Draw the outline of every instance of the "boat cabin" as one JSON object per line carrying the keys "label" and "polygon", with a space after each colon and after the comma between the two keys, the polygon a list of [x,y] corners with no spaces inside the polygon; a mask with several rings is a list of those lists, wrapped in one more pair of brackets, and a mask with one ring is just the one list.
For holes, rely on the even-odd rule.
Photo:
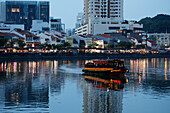
{"label": "boat cabin", "polygon": [[84,66],[87,68],[115,68],[115,69],[119,68],[123,68],[124,66],[124,61],[116,60],[96,60],[94,61],[92,62],[94,63],[88,63]]}

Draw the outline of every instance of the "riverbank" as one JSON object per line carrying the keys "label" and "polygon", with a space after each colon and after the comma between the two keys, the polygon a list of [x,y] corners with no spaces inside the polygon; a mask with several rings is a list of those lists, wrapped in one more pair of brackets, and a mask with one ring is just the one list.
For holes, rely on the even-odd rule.
{"label": "riverbank", "polygon": [[170,54],[169,53],[163,54],[129,54],[131,53],[127,54],[128,53],[124,54],[102,54],[104,53],[100,54],[63,54],[49,53],[45,53],[41,54],[37,53],[10,53],[8,54],[0,55],[0,61],[13,60],[11,61],[20,60],[56,60],[61,59],[65,60],[78,59],[107,59],[109,57],[110,59],[119,58],[129,59],[130,57],[130,59],[135,58],[133,59],[140,58],[170,58]]}

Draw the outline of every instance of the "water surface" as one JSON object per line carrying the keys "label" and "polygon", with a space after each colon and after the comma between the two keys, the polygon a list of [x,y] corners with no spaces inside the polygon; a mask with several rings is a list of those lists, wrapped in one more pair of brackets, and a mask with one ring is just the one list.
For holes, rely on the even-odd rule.
{"label": "water surface", "polygon": [[[48,113],[102,113],[169,113],[170,109],[169,107],[170,103],[170,59],[164,58],[154,58],[152,59],[131,59],[129,60],[125,59],[125,66],[129,69],[130,73],[127,75],[129,78],[129,82],[124,84],[125,83],[117,84],[113,85],[100,83],[96,81],[90,81],[85,79],[85,76],[82,75],[82,70],[84,65],[87,61],[76,60],[68,61],[34,61],[0,62],[0,112],[15,113],[33,113],[37,112]],[[104,79],[106,82],[108,81]]]}

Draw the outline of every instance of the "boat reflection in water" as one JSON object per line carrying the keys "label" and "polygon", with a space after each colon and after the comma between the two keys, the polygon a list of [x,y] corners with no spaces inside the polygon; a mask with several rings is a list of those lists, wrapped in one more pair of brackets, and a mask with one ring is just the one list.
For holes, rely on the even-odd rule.
{"label": "boat reflection in water", "polygon": [[84,110],[83,108],[83,113],[122,113],[123,109],[123,94],[124,84],[129,81],[127,80],[126,82],[126,76],[123,74],[115,76],[106,75],[106,74],[103,76],[95,76],[97,75],[89,76],[85,75],[84,77],[86,82],[85,82],[83,90],[83,104]]}
{"label": "boat reflection in water", "polygon": [[93,87],[100,88],[103,90],[109,90],[107,89],[114,90],[123,89],[124,87],[124,83],[127,83],[128,82],[128,78],[124,75],[126,74],[117,74],[119,75],[109,76],[111,75],[107,76],[106,75],[102,76],[101,75],[99,76],[94,75],[96,76],[88,76],[86,75],[84,76],[85,80],[91,82],[93,85]]}

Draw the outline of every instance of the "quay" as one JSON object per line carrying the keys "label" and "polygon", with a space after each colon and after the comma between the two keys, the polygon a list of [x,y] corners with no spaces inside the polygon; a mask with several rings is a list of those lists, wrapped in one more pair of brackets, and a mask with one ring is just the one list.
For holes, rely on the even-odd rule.
{"label": "quay", "polygon": [[8,60],[12,61],[19,60],[61,60],[59,59],[63,60],[67,60],[78,59],[82,60],[89,59],[105,59],[109,58],[111,59],[115,58],[122,59],[120,58],[127,59],[131,59],[135,58],[133,59],[142,58],[170,58],[170,53],[160,53],[162,54],[158,53],[152,54],[150,53],[146,54],[130,53],[111,54],[101,53],[93,53],[77,54],[73,54],[67,53],[63,54],[62,52],[62,54],[54,53],[40,53],[42,54],[38,53],[7,53],[2,55],[0,55],[0,61],[4,61]]}

